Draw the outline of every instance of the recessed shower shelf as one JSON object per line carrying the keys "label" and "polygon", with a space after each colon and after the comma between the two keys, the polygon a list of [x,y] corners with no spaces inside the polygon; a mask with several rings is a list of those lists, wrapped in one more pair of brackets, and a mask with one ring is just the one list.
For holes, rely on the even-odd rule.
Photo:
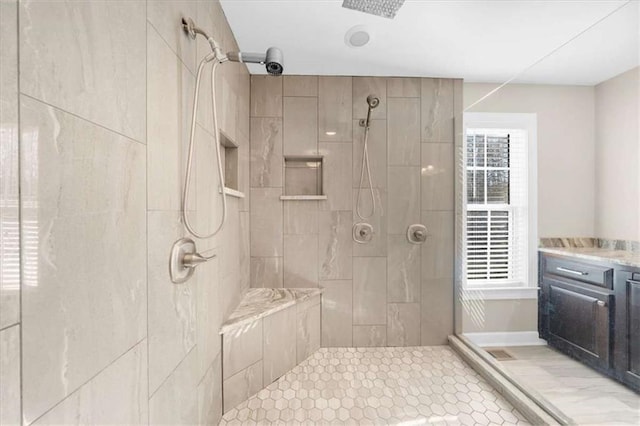
{"label": "recessed shower shelf", "polygon": [[287,201],[309,201],[326,200],[328,196],[324,195],[282,195],[281,197],[280,195],[280,200]]}
{"label": "recessed shower shelf", "polygon": [[326,200],[327,196],[323,192],[323,156],[313,155],[287,155],[284,159],[284,194],[279,198],[282,200],[293,200],[302,201],[307,200],[311,201],[316,200]]}

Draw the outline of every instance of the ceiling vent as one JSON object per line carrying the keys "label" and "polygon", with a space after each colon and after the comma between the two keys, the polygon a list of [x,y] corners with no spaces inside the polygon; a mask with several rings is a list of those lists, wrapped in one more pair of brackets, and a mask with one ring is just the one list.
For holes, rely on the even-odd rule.
{"label": "ceiling vent", "polygon": [[393,19],[400,8],[403,4],[405,0],[344,0],[342,6],[346,8],[386,18]]}

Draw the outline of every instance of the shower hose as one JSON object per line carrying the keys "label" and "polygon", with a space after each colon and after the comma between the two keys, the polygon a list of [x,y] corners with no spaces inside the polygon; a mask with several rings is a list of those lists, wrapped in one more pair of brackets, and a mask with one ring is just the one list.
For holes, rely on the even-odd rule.
{"label": "shower hose", "polygon": [[[370,218],[375,214],[376,206],[375,196],[372,182],[368,152],[369,123],[368,118],[365,127],[361,172],[360,181],[358,187],[358,192],[356,206],[356,211],[359,217],[364,220]],[[360,208],[361,194],[365,171],[365,166],[369,184],[370,195],[372,204],[371,212],[367,215],[363,215]]]}

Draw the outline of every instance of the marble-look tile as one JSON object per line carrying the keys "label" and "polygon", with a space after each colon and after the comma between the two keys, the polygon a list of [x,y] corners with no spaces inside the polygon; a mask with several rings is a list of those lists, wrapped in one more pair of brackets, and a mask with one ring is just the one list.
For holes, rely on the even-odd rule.
{"label": "marble-look tile", "polygon": [[318,76],[290,75],[285,75],[283,88],[284,96],[318,96]]}
{"label": "marble-look tile", "polygon": [[196,342],[196,314],[197,280],[193,279],[181,284],[172,284],[166,265],[171,246],[178,239],[186,235],[178,212],[150,211],[148,215],[148,303],[149,379],[150,392],[154,392],[180,362],[193,348]]}
{"label": "marble-look tile", "polygon": [[382,77],[353,77],[353,118],[356,120],[366,118],[368,109],[367,98],[370,94],[381,100],[377,107],[371,111],[371,119],[385,119],[387,112],[387,95],[386,78]]}
{"label": "marble-look tile", "polygon": [[394,97],[420,97],[421,93],[421,85],[420,78],[391,77],[387,79],[387,95],[389,98]]}
{"label": "marble-look tile", "polygon": [[282,122],[282,118],[251,118],[251,187],[283,187],[283,160],[282,155],[283,149]]}
{"label": "marble-look tile", "polygon": [[453,80],[445,79],[423,78],[421,81],[421,138],[422,142],[433,142],[454,143],[453,102]]}
{"label": "marble-look tile", "polygon": [[217,257],[199,266],[195,273],[196,287],[195,291],[196,319],[196,346],[198,361],[198,378],[202,378],[207,370],[215,359],[220,356],[221,348],[221,341],[218,331],[222,323],[223,317],[220,301],[222,293],[228,298],[233,298],[221,291],[219,258]]}
{"label": "marble-look tile", "polygon": [[198,425],[215,425],[219,423],[222,416],[222,379],[221,358],[219,353],[205,373],[197,387],[198,403]]}
{"label": "marble-look tile", "polygon": [[319,213],[319,280],[352,279],[352,249],[353,245],[352,232],[352,211],[324,211]]}
{"label": "marble-look tile", "polygon": [[162,386],[149,398],[149,424],[186,425],[192,425],[197,423],[198,419],[198,400],[197,387],[198,383],[197,372],[197,361],[196,352],[194,349],[186,356],[166,380],[162,384]]}
{"label": "marble-look tile", "polygon": [[283,77],[278,77],[263,75],[253,75],[251,78],[251,107],[250,109],[251,117],[282,117],[283,111],[283,90]]}
{"label": "marble-look tile", "polygon": [[264,318],[263,351],[263,361],[264,367],[263,382],[266,386],[284,374],[296,365],[296,315],[297,313],[295,305]]}
{"label": "marble-look tile", "polygon": [[420,103],[418,98],[394,98],[388,100],[388,164],[402,166],[416,166],[420,165]]}
{"label": "marble-look tile", "polygon": [[147,354],[147,342],[143,340],[74,392],[39,419],[34,424],[50,425],[79,424],[148,424]]}
{"label": "marble-look tile", "polygon": [[224,334],[222,339],[223,351],[222,368],[223,366],[223,379],[227,379],[263,358],[263,320],[260,319],[229,331]]}
{"label": "marble-look tile", "polygon": [[241,292],[249,288],[250,286],[250,270],[251,266],[250,247],[250,213],[247,211],[238,211],[240,237],[239,242],[239,264],[238,266],[240,275],[239,278],[240,280],[239,285]]}
{"label": "marble-look tile", "polygon": [[422,195],[421,199],[422,210],[454,210],[454,148],[451,144],[433,143],[422,143],[421,181]]}
{"label": "marble-look tile", "polygon": [[316,97],[284,97],[284,116],[283,120],[284,150],[284,155],[313,155],[317,154],[318,144],[318,128],[317,124],[318,114],[318,101]]}
{"label": "marble-look tile", "polygon": [[352,140],[352,77],[330,77],[320,76],[318,83],[318,140],[326,142],[347,142]]}
{"label": "marble-look tile", "polygon": [[420,303],[421,271],[421,245],[410,243],[407,239],[406,235],[388,235],[388,255],[387,259],[388,267],[388,273],[387,292],[388,302],[401,302],[405,303],[414,302]]}
{"label": "marble-look tile", "polygon": [[[222,219],[223,210],[220,190],[221,186],[217,170],[217,155],[215,149],[215,141],[212,135],[197,123],[195,137],[196,151],[193,165],[195,169],[193,173],[190,186],[188,210],[197,209],[195,213],[188,211],[190,222],[196,229],[198,233],[209,234],[217,229]],[[212,248],[218,245],[224,232],[224,227],[222,231],[214,237],[201,242],[204,244],[213,244],[205,248]],[[227,197],[227,201],[230,207],[234,199]],[[184,171],[179,180],[184,182]],[[182,188],[178,190],[181,197]],[[223,156],[222,165],[225,160]],[[173,210],[180,210],[179,207]],[[186,159],[184,164],[186,168]]]}
{"label": "marble-look tile", "polygon": [[453,277],[435,279],[423,278],[422,283],[421,329],[421,345],[440,345],[447,344],[447,337],[454,332],[454,326],[453,322],[454,314],[454,298]]}
{"label": "marble-look tile", "polygon": [[[17,425],[21,423],[21,409],[20,354],[20,325],[15,325],[0,331],[0,383],[2,383],[2,391],[0,394],[0,424],[7,425]],[[5,3],[0,3],[0,10],[4,10],[1,6]]]}
{"label": "marble-look tile", "polygon": [[319,302],[311,306],[304,309],[302,305],[297,305],[297,325],[296,329],[297,333],[296,340],[296,358],[298,363],[303,361],[320,348],[321,338],[321,307]]}
{"label": "marble-look tile", "polygon": [[383,325],[374,325],[370,326],[353,326],[353,347],[383,347],[387,346],[387,326]]}
{"label": "marble-look tile", "polygon": [[371,256],[387,256],[387,221],[388,217],[387,208],[387,196],[386,189],[374,188],[375,211],[372,217],[368,217],[372,211],[371,193],[367,190],[363,189],[360,195],[360,212],[365,218],[358,217],[357,203],[358,189],[353,189],[353,224],[364,222],[371,224],[373,228],[373,236],[371,241],[367,243],[353,243],[353,255],[362,257]]}
{"label": "marble-look tile", "polygon": [[354,325],[378,325],[386,323],[386,319],[387,291],[386,287],[387,275],[387,267],[386,258],[382,257],[353,257],[353,321]]}
{"label": "marble-look tile", "polygon": [[318,235],[284,235],[284,288],[301,288],[318,287]]}
{"label": "marble-look tile", "polygon": [[352,178],[352,143],[319,143],[319,153],[324,157],[323,166],[323,193],[328,197],[326,201],[320,202],[320,210],[350,210],[352,203],[352,193],[348,183]]}
{"label": "marble-look tile", "polygon": [[318,234],[318,210],[319,206],[317,201],[301,201],[289,200],[284,203],[284,234],[297,235]]}
{"label": "marble-look tile", "polygon": [[225,224],[223,230],[221,249],[216,252],[220,260],[221,294],[224,295],[221,306],[223,318],[227,318],[229,314],[233,311],[240,301],[245,289],[241,287],[240,278],[239,260],[240,256],[240,236],[238,206],[238,199],[231,197],[230,199],[228,220]]}
{"label": "marble-look tile", "polygon": [[251,219],[251,255],[254,257],[277,257],[283,255],[283,207],[282,202],[279,198],[282,194],[282,189],[278,188],[255,188],[251,190],[251,204],[252,206],[250,215]]}
{"label": "marble-look tile", "polygon": [[389,167],[388,172],[388,204],[389,208],[388,221],[388,233],[406,235],[408,227],[412,224],[420,223],[420,167]]}
{"label": "marble-look tile", "polygon": [[0,266],[0,330],[20,321],[20,239],[19,210],[19,173],[18,88],[18,46],[17,23],[17,0],[0,2],[0,124],[0,165],[2,185],[0,187]]}
{"label": "marble-look tile", "polygon": [[252,288],[278,288],[283,287],[283,257],[251,257],[250,286]]}
{"label": "marble-look tile", "polygon": [[453,276],[454,270],[454,215],[452,211],[433,211],[435,212],[424,211],[422,214],[422,223],[427,227],[427,240],[422,246],[422,278],[449,278]]}
{"label": "marble-look tile", "polygon": [[320,281],[320,287],[324,289],[321,306],[322,310],[322,314],[321,341],[322,347],[349,347],[353,345],[351,328],[352,320],[353,298],[353,284],[351,280],[336,280],[334,281]]}
{"label": "marble-look tile", "polygon": [[[372,186],[375,188],[386,188],[387,184],[387,121],[383,120],[371,120],[367,144],[372,183],[369,183],[365,165],[365,173],[363,177],[362,188],[368,188]],[[357,188],[360,183],[362,167],[362,163],[364,139],[364,128],[359,126],[358,122],[354,120],[353,125],[354,132],[353,143],[353,187]]]}
{"label": "marble-look tile", "polygon": [[196,44],[188,35],[184,30],[181,24],[182,17],[193,17],[197,16],[197,1],[179,0],[170,1],[166,0],[149,0],[147,7],[147,19],[170,47],[173,52],[179,56],[181,60],[190,70],[194,75],[196,71]]}
{"label": "marble-look tile", "polygon": [[146,142],[145,89],[145,75],[146,5],[144,1],[135,0],[124,2],[76,2],[20,1],[20,89],[23,93],[139,141]]}
{"label": "marble-look tile", "polygon": [[416,346],[420,345],[421,331],[421,319],[420,315],[421,309],[420,303],[389,303],[387,306],[387,344],[390,346]]}
{"label": "marble-look tile", "polygon": [[146,335],[147,278],[146,273],[145,157],[143,145],[27,97],[21,99],[22,227],[30,232],[34,249],[23,251],[24,261],[33,266],[23,274],[22,316],[23,384],[23,416],[26,422],[31,422],[100,371]]}
{"label": "marble-look tile", "polygon": [[223,405],[225,413],[232,409],[258,392],[264,387],[263,378],[263,361],[259,361],[227,379],[223,383]]}
{"label": "marble-look tile", "polygon": [[[153,210],[180,210],[181,206],[182,189],[186,164],[191,115],[194,78],[190,71],[175,55],[153,27],[149,24],[147,48],[148,53],[147,84],[147,149],[148,209]],[[208,146],[204,141],[210,139],[199,127],[197,134],[196,156],[203,152],[198,148]],[[191,193],[190,209],[195,207],[195,193]],[[213,168],[208,168],[209,174]]]}

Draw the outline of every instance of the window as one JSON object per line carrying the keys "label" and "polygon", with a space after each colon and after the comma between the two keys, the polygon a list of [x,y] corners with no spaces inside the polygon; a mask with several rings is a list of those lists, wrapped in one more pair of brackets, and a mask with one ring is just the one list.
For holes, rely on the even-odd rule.
{"label": "window", "polygon": [[536,169],[532,165],[535,155],[535,114],[494,114],[470,113],[465,115],[464,184],[464,243],[465,286],[466,290],[519,288],[535,286],[536,254],[537,236],[531,220],[535,218],[535,182],[531,182],[531,174]]}

